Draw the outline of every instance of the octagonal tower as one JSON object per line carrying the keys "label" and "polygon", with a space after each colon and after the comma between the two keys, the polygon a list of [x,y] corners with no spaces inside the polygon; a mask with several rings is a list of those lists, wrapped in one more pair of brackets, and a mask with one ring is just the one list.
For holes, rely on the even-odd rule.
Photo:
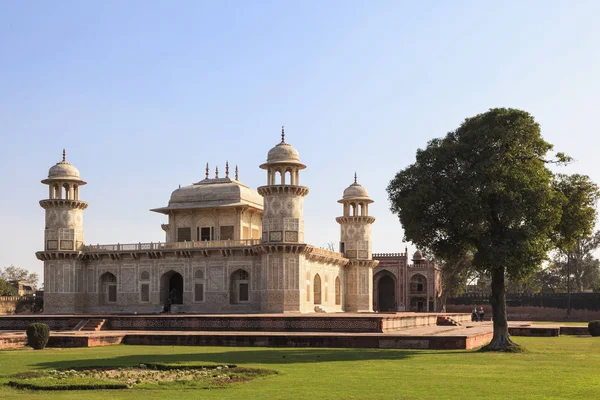
{"label": "octagonal tower", "polygon": [[309,192],[308,188],[299,184],[299,172],[307,167],[300,162],[298,151],[285,142],[284,128],[282,127],[281,142],[268,152],[267,161],[259,167],[267,171],[267,185],[258,188],[258,193],[264,197],[264,216],[262,222],[262,242],[271,244],[288,243],[304,243],[303,199]]}

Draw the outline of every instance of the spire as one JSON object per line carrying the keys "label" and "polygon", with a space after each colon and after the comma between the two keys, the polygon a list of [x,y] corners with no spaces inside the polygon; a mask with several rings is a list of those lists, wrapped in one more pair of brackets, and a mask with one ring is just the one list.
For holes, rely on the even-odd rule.
{"label": "spire", "polygon": [[357,184],[357,174],[355,170],[354,179],[354,184]]}
{"label": "spire", "polygon": [[226,178],[229,178],[229,165],[227,160],[226,163]]}
{"label": "spire", "polygon": [[63,147],[62,156],[62,162],[66,162],[66,151]]}
{"label": "spire", "polygon": [[236,164],[235,171],[235,180],[239,180],[238,178],[239,176],[239,172],[238,167]]}
{"label": "spire", "polygon": [[218,166],[217,165],[215,172],[215,179],[218,179],[219,178],[218,174],[219,174]]}
{"label": "spire", "polygon": [[210,164],[206,163],[205,176],[206,179],[209,179],[209,165]]}
{"label": "spire", "polygon": [[285,144],[285,137],[284,126],[283,125],[281,131],[281,135],[282,141],[281,139],[281,144]]}

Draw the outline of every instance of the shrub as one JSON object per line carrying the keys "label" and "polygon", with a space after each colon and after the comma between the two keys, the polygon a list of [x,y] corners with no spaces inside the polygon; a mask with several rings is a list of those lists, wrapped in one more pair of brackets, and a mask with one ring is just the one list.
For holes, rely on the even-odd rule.
{"label": "shrub", "polygon": [[595,321],[590,321],[588,325],[588,330],[591,336],[600,336],[600,320],[593,320]]}
{"label": "shrub", "polygon": [[49,328],[47,324],[41,323],[32,323],[27,327],[26,332],[28,341],[28,345],[37,350],[44,349],[49,339]]}

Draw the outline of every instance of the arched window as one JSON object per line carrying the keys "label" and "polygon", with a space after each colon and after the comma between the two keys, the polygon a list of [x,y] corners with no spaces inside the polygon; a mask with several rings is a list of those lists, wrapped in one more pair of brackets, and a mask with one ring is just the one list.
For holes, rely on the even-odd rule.
{"label": "arched window", "polygon": [[422,275],[420,274],[416,274],[411,277],[410,283],[410,287],[411,293],[423,293],[426,291],[427,283],[427,279]]}
{"label": "arched window", "polygon": [[324,280],[324,301],[327,305],[328,301],[328,294],[329,290],[328,285],[328,277],[329,276],[325,275]]}
{"label": "arched window", "polygon": [[320,274],[316,274],[314,278],[313,289],[314,293],[313,294],[313,301],[315,305],[317,305],[321,304],[321,279],[319,275]]}
{"label": "arched window", "polygon": [[230,303],[233,304],[244,303],[249,302],[250,292],[250,284],[249,273],[243,269],[239,269],[232,273],[230,281]]}
{"label": "arched window", "polygon": [[140,301],[144,303],[149,302],[150,300],[150,286],[148,281],[150,280],[150,273],[147,271],[142,271],[140,275]]}
{"label": "arched window", "polygon": [[341,305],[341,289],[340,278],[338,277],[336,277],[335,282],[335,304],[337,305]]}
{"label": "arched window", "polygon": [[65,194],[64,199],[71,199],[70,194],[70,185],[66,183],[64,185],[63,183],[64,192]]}
{"label": "arched window", "polygon": [[306,301],[309,302],[310,302],[310,274],[311,273],[307,272],[306,277]]}

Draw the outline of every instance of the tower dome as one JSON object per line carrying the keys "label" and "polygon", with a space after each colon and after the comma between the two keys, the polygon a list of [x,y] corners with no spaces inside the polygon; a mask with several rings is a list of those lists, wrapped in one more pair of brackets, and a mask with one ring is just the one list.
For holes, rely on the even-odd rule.
{"label": "tower dome", "polygon": [[362,185],[358,184],[357,180],[357,176],[355,172],[354,182],[348,187],[344,190],[342,199],[337,202],[341,203],[345,201],[354,200],[359,200],[368,203],[373,203],[373,200],[370,199],[368,192]]}
{"label": "tower dome", "polygon": [[271,149],[269,151],[267,155],[267,162],[263,164],[259,167],[266,170],[268,165],[275,165],[280,164],[293,165],[300,169],[306,168],[306,166],[301,163],[298,151],[293,147],[289,144],[285,142],[285,136],[284,127],[282,127],[281,142]]}
{"label": "tower dome", "polygon": [[419,250],[418,250],[414,253],[413,257],[413,261],[419,261],[424,259],[424,257],[421,251]]}
{"label": "tower dome", "polygon": [[50,168],[48,174],[48,178],[42,181],[42,183],[48,183],[52,181],[72,181],[76,182],[80,185],[86,184],[81,179],[79,170],[73,165],[66,161],[66,152],[63,148],[62,160]]}

